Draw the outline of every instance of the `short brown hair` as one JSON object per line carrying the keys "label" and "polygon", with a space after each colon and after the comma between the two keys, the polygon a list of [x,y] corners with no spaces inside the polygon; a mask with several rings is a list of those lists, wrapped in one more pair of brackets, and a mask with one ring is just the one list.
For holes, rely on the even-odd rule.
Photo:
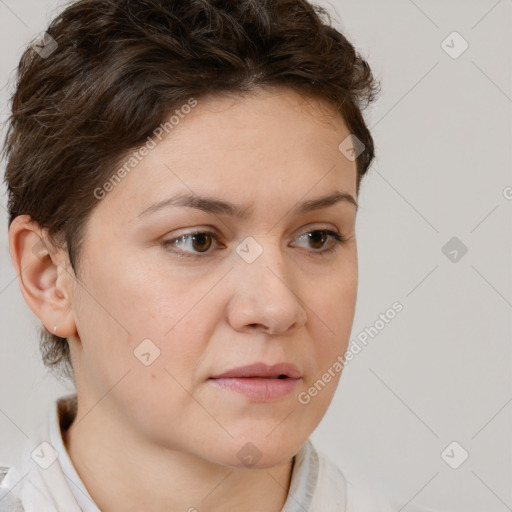
{"label": "short brown hair", "polygon": [[[333,27],[330,14],[326,9],[303,0],[79,0],[69,6],[52,21],[46,31],[57,44],[53,52],[44,57],[29,46],[22,56],[16,75],[17,79],[3,152],[7,159],[5,181],[8,188],[9,226],[16,216],[26,214],[42,228],[46,228],[52,242],[67,248],[73,270],[79,275],[80,249],[87,220],[98,202],[92,191],[106,182],[123,157],[142,144],[171,113],[192,97],[197,99],[218,93],[244,93],[266,86],[283,86],[329,101],[343,117],[349,130],[364,144],[364,151],[356,158],[358,194],[361,181],[374,157],[373,140],[361,113],[378,95],[379,87],[368,64],[345,37]],[[40,345],[44,364],[58,376],[74,379],[67,340],[51,334],[43,328],[40,332]]]}

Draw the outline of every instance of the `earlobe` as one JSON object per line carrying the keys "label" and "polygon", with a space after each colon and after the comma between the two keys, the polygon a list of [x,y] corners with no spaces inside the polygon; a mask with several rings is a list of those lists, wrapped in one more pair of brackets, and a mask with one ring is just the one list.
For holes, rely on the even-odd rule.
{"label": "earlobe", "polygon": [[[53,247],[46,236],[46,232],[35,223],[26,215],[21,215],[14,219],[9,229],[9,248],[11,257],[18,279],[18,283],[22,294],[27,304],[33,312],[41,321],[48,332],[54,334],[54,326],[57,326],[57,336],[66,337],[73,335],[76,330],[69,297],[69,290],[65,287],[72,280],[64,266],[65,262],[62,251]],[[65,273],[64,280],[58,279],[59,273]]]}

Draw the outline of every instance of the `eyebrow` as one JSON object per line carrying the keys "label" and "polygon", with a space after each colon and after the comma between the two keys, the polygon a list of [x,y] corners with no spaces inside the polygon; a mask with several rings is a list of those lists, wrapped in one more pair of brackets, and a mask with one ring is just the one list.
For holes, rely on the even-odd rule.
{"label": "eyebrow", "polygon": [[[162,209],[174,207],[189,207],[219,215],[225,215],[241,219],[248,219],[254,211],[253,205],[244,207],[226,201],[214,198],[185,193],[181,193],[151,205],[138,215],[139,219]],[[358,210],[358,203],[351,194],[340,191],[336,191],[330,195],[306,201],[295,206],[292,210],[292,215],[299,215],[320,209],[329,207],[341,202],[353,204]]]}

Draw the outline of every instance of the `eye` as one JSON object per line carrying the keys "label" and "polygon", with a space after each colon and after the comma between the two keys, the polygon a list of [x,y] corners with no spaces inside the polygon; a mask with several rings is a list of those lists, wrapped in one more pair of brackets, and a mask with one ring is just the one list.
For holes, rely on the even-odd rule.
{"label": "eye", "polygon": [[[315,230],[305,233],[298,238],[298,240],[305,240],[307,243],[312,245],[315,250],[311,252],[322,254],[330,253],[336,249],[338,244],[342,244],[346,242],[346,238],[342,235],[331,230]],[[323,249],[327,242],[331,242],[327,249]]]}
{"label": "eye", "polygon": [[[197,231],[184,234],[178,237],[162,241],[162,246],[182,257],[205,257],[213,253],[210,249],[212,245],[220,243],[217,233],[210,231]],[[304,240],[313,247],[312,253],[321,255],[333,252],[337,247],[337,245],[346,242],[346,238],[342,235],[331,230],[323,229],[325,230],[313,230],[305,233],[298,238],[298,240]],[[329,241],[330,243],[327,249],[323,249]],[[173,250],[174,246],[179,250]]]}
{"label": "eye", "polygon": [[[175,251],[179,256],[188,257],[200,256],[209,254],[209,250],[212,245],[212,239],[216,244],[218,241],[218,237],[215,232],[205,231],[198,231],[196,232],[188,233],[175,238],[163,241],[162,244],[165,248],[172,246],[180,248],[180,250]],[[182,250],[184,247],[193,250]]]}

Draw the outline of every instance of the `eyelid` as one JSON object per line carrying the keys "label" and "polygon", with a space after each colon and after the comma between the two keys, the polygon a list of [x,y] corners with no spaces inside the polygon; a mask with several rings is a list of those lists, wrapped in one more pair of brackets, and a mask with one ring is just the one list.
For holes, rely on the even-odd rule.
{"label": "eyelid", "polygon": [[315,223],[305,226],[307,227],[302,227],[294,232],[292,235],[295,239],[301,236],[310,232],[319,231],[331,231],[336,233],[341,234],[337,228],[332,225],[327,226],[326,223]]}

